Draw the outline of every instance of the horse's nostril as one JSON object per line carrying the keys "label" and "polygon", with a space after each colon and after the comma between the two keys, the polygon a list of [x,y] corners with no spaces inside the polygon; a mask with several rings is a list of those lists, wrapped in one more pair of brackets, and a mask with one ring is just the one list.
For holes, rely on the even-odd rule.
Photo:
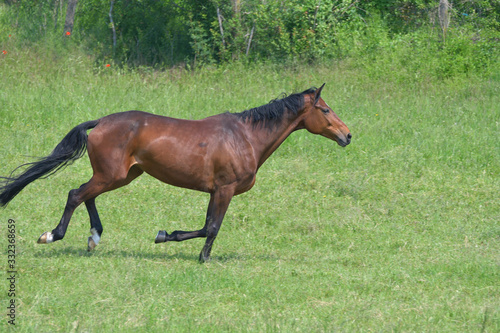
{"label": "horse's nostril", "polygon": [[347,135],[347,139],[350,140],[351,140],[352,136],[351,133],[348,133]]}

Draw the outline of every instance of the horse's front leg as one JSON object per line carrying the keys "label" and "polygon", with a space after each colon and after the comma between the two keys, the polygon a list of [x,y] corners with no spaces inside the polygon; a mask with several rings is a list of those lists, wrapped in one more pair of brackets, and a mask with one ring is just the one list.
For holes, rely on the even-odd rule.
{"label": "horse's front leg", "polygon": [[231,200],[234,195],[234,188],[230,186],[226,186],[219,189],[212,195],[212,211],[209,219],[207,215],[207,222],[205,226],[207,237],[206,242],[200,254],[199,259],[200,263],[206,262],[210,257],[210,253],[212,248],[213,243],[218,233],[222,223],[223,219],[228,208]]}
{"label": "horse's front leg", "polygon": [[210,200],[207,212],[205,225],[202,229],[195,231],[182,231],[178,230],[173,232],[169,234],[164,230],[160,230],[157,235],[155,239],[155,243],[161,243],[170,241],[174,241],[178,242],[194,238],[205,237],[207,236],[207,227],[210,219],[212,215],[214,203],[214,196],[215,195],[211,194]]}
{"label": "horse's front leg", "polygon": [[182,241],[199,237],[207,237],[205,245],[200,255],[200,262],[204,262],[208,260],[211,252],[212,245],[219,231],[221,224],[230,202],[234,194],[234,189],[224,187],[211,194],[210,201],[207,212],[205,225],[202,229],[195,231],[175,231],[170,234],[163,230],[159,231],[155,239],[155,243],[161,243],[171,241]]}

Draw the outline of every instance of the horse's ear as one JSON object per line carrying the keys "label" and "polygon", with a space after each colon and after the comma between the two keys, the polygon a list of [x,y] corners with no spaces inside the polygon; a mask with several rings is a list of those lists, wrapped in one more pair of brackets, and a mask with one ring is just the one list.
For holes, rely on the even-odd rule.
{"label": "horse's ear", "polygon": [[323,85],[315,91],[315,101],[314,105],[315,104],[319,101],[320,95],[322,90],[325,85],[325,83],[323,83]]}

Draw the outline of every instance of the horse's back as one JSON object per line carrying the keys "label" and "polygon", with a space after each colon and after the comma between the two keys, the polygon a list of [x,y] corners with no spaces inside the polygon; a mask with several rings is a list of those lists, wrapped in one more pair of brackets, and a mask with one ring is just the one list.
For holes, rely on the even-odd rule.
{"label": "horse's back", "polygon": [[152,176],[172,185],[210,192],[216,187],[227,183],[236,182],[240,179],[253,178],[252,173],[256,166],[252,154],[252,149],[245,140],[245,133],[242,132],[241,125],[235,116],[229,113],[221,114],[198,120],[185,120],[156,115],[139,111],[130,111],[114,114],[101,118],[99,124],[89,133],[89,155],[93,164],[100,165],[99,159],[114,159],[118,163],[123,163],[128,169],[135,165]]}

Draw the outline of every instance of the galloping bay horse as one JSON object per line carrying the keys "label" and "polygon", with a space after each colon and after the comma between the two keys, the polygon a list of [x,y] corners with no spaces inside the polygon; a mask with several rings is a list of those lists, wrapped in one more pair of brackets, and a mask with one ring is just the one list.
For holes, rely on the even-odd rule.
{"label": "galloping bay horse", "polygon": [[[81,203],[85,203],[90,217],[91,235],[88,239],[88,251],[93,250],[100,240],[103,230],[94,199],[101,194],[126,185],[145,172],[167,184],[210,193],[210,199],[204,227],[196,231],[175,231],[169,234],[165,231],[158,231],[155,242],[181,241],[198,237],[206,237],[206,242],[200,254],[200,263],[208,260],[214,242],[232,197],[250,190],[254,184],[258,169],[294,130],[305,129],[314,134],[318,134],[335,141],[343,147],[350,143],[351,135],[347,127],[320,96],[324,84],[318,89],[313,88],[240,113],[223,113],[200,120],[189,120],[177,119],[136,111],[130,111],[112,114],[99,119],[83,123],[72,129],[48,156],[27,164],[28,168],[18,176],[3,177],[0,187],[0,206],[4,207],[27,185],[38,178],[52,174],[82,156],[87,149],[93,171],[93,175],[89,181],[78,188],[70,190],[62,218],[56,228],[39,236],[38,243],[44,244],[63,239],[74,211]],[[93,130],[86,136],[89,129]]]}

